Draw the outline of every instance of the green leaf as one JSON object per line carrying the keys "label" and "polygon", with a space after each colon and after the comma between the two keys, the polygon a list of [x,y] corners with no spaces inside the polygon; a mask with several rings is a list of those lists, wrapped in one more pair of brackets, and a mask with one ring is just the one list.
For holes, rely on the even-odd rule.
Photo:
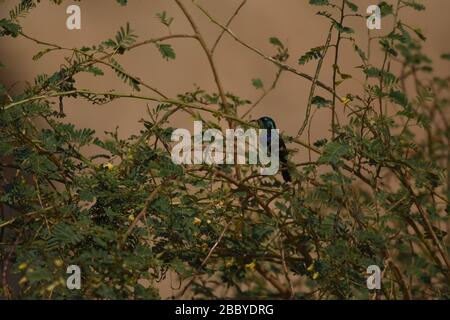
{"label": "green leaf", "polygon": [[372,77],[377,78],[381,76],[381,70],[375,67],[369,67],[365,69],[364,68],[364,72],[368,77]]}
{"label": "green leaf", "polygon": [[31,9],[36,7],[36,5],[33,1],[27,0],[23,0],[11,10],[10,11],[10,19],[13,20],[18,20],[18,18],[23,18],[29,13]]}
{"label": "green leaf", "polygon": [[415,33],[422,41],[426,41],[427,38],[426,37],[422,32],[423,31],[419,28],[415,28],[417,29],[413,29]]}
{"label": "green leaf", "polygon": [[116,0],[117,2],[118,3],[123,6],[127,5],[128,1],[129,0]]}
{"label": "green leaf", "polygon": [[174,59],[176,58],[176,54],[171,45],[169,44],[156,44],[163,58],[167,60]]}
{"label": "green leaf", "polygon": [[336,29],[342,33],[347,33],[349,34],[354,33],[354,30],[348,27],[346,27],[341,24],[337,22],[334,22],[333,25]]}
{"label": "green leaf", "polygon": [[161,12],[163,13],[157,13],[156,16],[160,21],[161,23],[167,27],[171,27],[170,26],[174,20],[174,18],[172,17],[168,17],[166,11]]}
{"label": "green leaf", "polygon": [[277,53],[274,57],[273,55],[272,58],[280,62],[285,62],[289,57],[288,48],[283,44],[279,38],[275,37],[270,37],[272,38],[269,38],[270,43],[274,45],[277,49]]}
{"label": "green leaf", "polygon": [[351,11],[356,12],[358,11],[358,6],[352,2],[348,0],[345,1],[345,2],[348,7],[349,7]]}
{"label": "green leaf", "polygon": [[367,62],[367,57],[365,53],[360,47],[355,44],[354,43],[354,48],[355,50],[358,54],[363,62]]}
{"label": "green leaf", "polygon": [[412,1],[407,1],[403,0],[402,3],[407,6],[412,8],[417,11],[422,11],[426,9],[424,5],[414,0]]}
{"label": "green leaf", "polygon": [[404,107],[406,107],[408,104],[408,99],[405,94],[401,91],[395,90],[391,90],[388,95],[392,102],[393,102]]}
{"label": "green leaf", "polygon": [[445,60],[450,60],[450,53],[445,53],[441,55],[441,58]]}
{"label": "green leaf", "polygon": [[252,79],[252,85],[257,89],[263,89],[264,87],[264,85],[261,79]]}
{"label": "green leaf", "polygon": [[123,68],[115,59],[111,58],[111,64],[113,69],[118,77],[124,82],[130,85],[134,90],[139,91],[140,91],[140,81],[137,79],[132,77],[125,72]]}
{"label": "green leaf", "polygon": [[353,77],[349,74],[339,73],[339,74],[343,81],[344,80],[350,79]]}
{"label": "green leaf", "polygon": [[331,101],[320,96],[314,96],[311,103],[319,108],[331,105],[332,101]]}
{"label": "green leaf", "polygon": [[333,17],[331,16],[333,16],[332,13],[330,13],[326,11],[320,11],[316,13],[318,14],[317,15],[325,17],[331,21],[333,22],[335,21]]}
{"label": "green leaf", "polygon": [[127,47],[131,45],[136,42],[137,37],[138,36],[133,33],[134,32],[130,27],[130,25],[127,21],[126,27],[121,27],[119,31],[117,33],[115,38],[118,46],[123,47]]}
{"label": "green leaf", "polygon": [[53,229],[52,235],[48,242],[48,248],[50,249],[63,248],[69,245],[75,245],[83,241],[84,237],[74,226],[64,223],[58,223]]}
{"label": "green leaf", "polygon": [[88,189],[84,189],[80,191],[79,190],[79,194],[80,200],[88,202],[92,202],[94,200],[95,196],[92,190]]}
{"label": "green leaf", "polygon": [[378,8],[379,7],[381,12],[381,16],[382,18],[389,15],[393,14],[393,5],[390,5],[384,1],[382,1],[382,2],[378,4]]}
{"label": "green leaf", "polygon": [[326,145],[322,154],[318,161],[319,164],[328,164],[336,166],[343,164],[343,159],[351,157],[351,148],[349,145],[343,144],[337,141],[332,141]]}
{"label": "green leaf", "polygon": [[104,72],[99,68],[94,66],[90,66],[86,71],[93,74],[95,76],[103,76],[104,74]]}
{"label": "green leaf", "polygon": [[321,5],[329,5],[329,1],[327,0],[309,0],[309,4],[314,5],[320,6]]}
{"label": "green leaf", "polygon": [[385,39],[381,39],[379,42],[382,47],[383,50],[389,54],[396,57],[397,55],[398,57],[398,52],[393,48],[390,46],[389,42]]}
{"label": "green leaf", "polygon": [[322,52],[323,52],[325,48],[324,46],[319,46],[321,47],[316,47],[311,49],[302,56],[300,57],[298,62],[300,65],[304,65],[309,62],[309,61],[318,59],[322,57]]}
{"label": "green leaf", "polygon": [[269,40],[271,44],[272,44],[281,48],[284,48],[284,46],[282,42],[276,37],[271,37]]}
{"label": "green leaf", "polygon": [[0,22],[0,36],[4,36],[5,35],[14,37],[14,38],[18,36],[21,31],[21,26],[15,23],[14,23],[10,20],[5,19],[1,19]]}
{"label": "green leaf", "polygon": [[36,61],[43,57],[45,54],[53,50],[49,48],[48,48],[46,49],[45,49],[39,52],[32,57],[33,61]]}

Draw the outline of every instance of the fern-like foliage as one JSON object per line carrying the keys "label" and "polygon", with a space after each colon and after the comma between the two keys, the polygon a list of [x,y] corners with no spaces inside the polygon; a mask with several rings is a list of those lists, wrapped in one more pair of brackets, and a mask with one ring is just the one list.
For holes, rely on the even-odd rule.
{"label": "fern-like foliage", "polygon": [[165,60],[175,59],[176,58],[176,54],[171,45],[167,44],[163,44],[157,43],[156,45],[162,56]]}
{"label": "fern-like foliage", "polygon": [[136,42],[137,36],[131,28],[129,23],[127,22],[126,26],[125,27],[121,27],[119,31],[117,32],[114,40],[110,39],[104,42],[104,46],[105,45],[112,48],[117,52],[122,55],[126,50],[130,46]]}
{"label": "fern-like foliage", "polygon": [[130,86],[136,91],[140,91],[140,86],[139,88],[140,81],[137,79],[127,74],[124,70],[124,69],[115,59],[111,58],[111,64],[116,74],[122,81],[126,83]]}
{"label": "fern-like foliage", "polygon": [[55,226],[52,232],[52,235],[48,241],[47,244],[48,249],[53,250],[59,248],[63,248],[70,245],[76,245],[83,241],[84,237],[80,232],[69,224],[65,223],[60,223]]}
{"label": "fern-like foliage", "polygon": [[[402,0],[394,8],[392,0],[379,3],[383,16],[394,15],[399,18],[391,31],[381,33],[364,53],[366,33],[349,38],[348,17],[358,15],[358,6],[349,0],[308,0],[312,5],[328,9],[317,14],[331,26],[325,46],[313,48],[299,58],[300,66],[319,59],[333,71],[333,81],[317,67],[314,79],[324,79],[315,86],[303,85],[311,90],[308,101],[299,101],[299,106],[308,103],[331,123],[317,128],[313,115],[305,117],[314,134],[285,137],[290,156],[288,166],[292,183],[281,183],[281,175],[260,176],[256,165],[240,165],[239,170],[227,165],[180,165],[172,162],[174,124],[182,112],[192,120],[204,120],[204,127],[222,132],[228,127],[251,126],[241,111],[250,103],[252,111],[277,84],[282,73],[295,74],[313,80],[291,65],[289,45],[275,36],[269,39],[275,53],[266,62],[277,65],[278,71],[274,84],[264,86],[262,79],[252,78],[253,87],[261,90],[261,98],[254,103],[225,90],[210,91],[199,86],[178,95],[146,84],[120,64],[119,56],[136,48],[136,37],[128,22],[110,39],[97,45],[69,49],[43,42],[34,59],[55,59],[56,70],[36,77],[22,93],[19,85],[11,91],[8,84],[0,84],[0,261],[2,272],[0,298],[59,299],[146,299],[158,297],[156,284],[170,271],[183,279],[185,298],[366,299],[376,294],[380,299],[446,299],[450,297],[448,252],[449,174],[449,98],[450,78],[433,74],[433,64],[423,49],[426,37],[401,16],[402,8],[424,10],[420,0]],[[126,137],[118,130],[97,135],[92,129],[77,127],[64,118],[63,105],[69,96],[75,105],[107,104],[119,98],[136,99],[148,108],[133,135]],[[8,18],[0,19],[0,35],[29,41],[26,28],[21,28],[22,19],[39,1],[17,1]],[[87,81],[78,88],[79,75],[103,76],[103,68],[110,68],[129,88],[119,85],[99,91]],[[83,277],[81,290],[69,290],[65,284],[66,268],[71,265],[79,265]],[[372,293],[366,288],[367,268],[377,264],[382,270],[382,289]],[[344,43],[354,50],[348,58],[363,61],[361,65],[341,73],[342,50],[324,50],[330,46],[337,48]],[[150,39],[141,43],[159,51],[165,60],[174,59],[176,55],[171,45]],[[2,280],[16,273],[20,280],[14,293],[8,290],[9,282]],[[281,105],[265,110],[275,118],[286,109]],[[168,28],[173,20],[164,12],[157,17]],[[137,95],[130,92],[142,86],[156,93]],[[303,114],[291,114],[292,121],[301,121]],[[338,87],[346,78],[352,85]],[[383,54],[387,63],[380,64],[378,57]],[[337,61],[324,56],[335,52]],[[126,6],[128,0],[112,1]],[[450,54],[443,53],[442,58],[450,60]],[[59,5],[63,0],[48,0]],[[211,68],[218,83],[219,75]]]}
{"label": "fern-like foliage", "polygon": [[10,19],[13,20],[18,20],[18,18],[23,18],[28,14],[30,10],[37,6],[36,5],[33,0],[23,0],[11,10],[10,11]]}
{"label": "fern-like foliage", "polygon": [[311,49],[303,55],[300,57],[298,62],[300,65],[304,65],[312,60],[314,60],[318,59],[322,57],[322,53],[325,48],[326,47],[320,46]]}

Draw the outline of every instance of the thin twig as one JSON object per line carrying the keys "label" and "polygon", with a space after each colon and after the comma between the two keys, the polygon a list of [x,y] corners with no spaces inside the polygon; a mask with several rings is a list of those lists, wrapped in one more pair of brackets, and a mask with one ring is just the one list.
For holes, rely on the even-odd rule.
{"label": "thin twig", "polygon": [[[339,52],[341,40],[341,30],[338,31],[337,40],[335,46],[335,54],[333,68],[333,89],[332,112],[332,118],[331,122],[332,138],[334,139],[335,135],[335,131],[336,111],[336,89],[337,85],[336,80],[338,68],[338,64]],[[340,25],[342,26],[344,19],[344,12],[345,0],[343,0],[340,12]]]}
{"label": "thin twig", "polygon": [[[214,244],[209,251],[207,255],[203,260],[201,264],[199,269],[203,268],[206,264],[212,255],[215,250],[222,240],[231,223],[234,220],[231,220],[227,222],[218,238]],[[177,294],[177,298],[181,297],[185,294],[187,290],[201,273],[199,271],[195,274],[194,274],[190,280],[185,286],[181,292]]]}
{"label": "thin twig", "polygon": [[312,82],[309,96],[308,100],[308,104],[306,110],[305,119],[302,126],[298,132],[297,136],[301,136],[308,123],[310,115],[311,107],[315,91],[316,86],[322,66],[330,44],[332,34],[333,26],[331,26],[328,35],[324,48],[318,63],[317,66],[314,78]]}
{"label": "thin twig", "polygon": [[264,91],[264,92],[254,104],[242,115],[242,118],[245,118],[259,105],[269,94],[271,92],[276,88],[278,82],[283,71],[284,70],[280,68],[277,72],[277,73],[273,82],[270,88],[269,89]]}
{"label": "thin twig", "polygon": [[175,1],[182,11],[188,20],[192,27],[195,33],[196,37],[204,51],[208,59],[219,93],[222,103],[224,108],[227,108],[227,101],[225,93],[222,86],[221,82],[212,54],[207,45],[198,27],[193,18],[185,7],[180,0],[175,0]]}
{"label": "thin twig", "polygon": [[134,230],[140,220],[145,217],[148,209],[151,204],[155,199],[158,195],[160,191],[162,188],[163,184],[157,186],[150,194],[146,200],[143,208],[140,213],[136,216],[134,220],[131,224],[128,229],[123,236],[121,241],[118,244],[118,250],[120,250],[123,244]]}
{"label": "thin twig", "polygon": [[[242,8],[243,8],[247,1],[248,0],[243,0],[239,6],[237,8],[234,13],[230,18],[225,26],[228,28],[231,24],[234,19],[239,13]],[[216,40],[212,48],[211,49],[211,54],[214,54],[215,50],[223,36],[226,32],[223,28],[220,34]]]}
{"label": "thin twig", "polygon": [[[302,72],[298,71],[294,68],[286,64],[282,63],[271,57],[262,53],[262,51],[246,43],[239,38],[228,28],[218,22],[201,6],[197,3],[193,3],[210,19],[210,21],[220,27],[224,30],[236,41],[243,46],[247,48],[261,57],[266,60],[276,65],[280,68],[287,71],[295,74],[301,77],[310,81],[313,81],[313,77],[309,75]],[[337,98],[341,99],[333,89],[320,81],[317,81],[317,85],[332,94],[335,94]]]}

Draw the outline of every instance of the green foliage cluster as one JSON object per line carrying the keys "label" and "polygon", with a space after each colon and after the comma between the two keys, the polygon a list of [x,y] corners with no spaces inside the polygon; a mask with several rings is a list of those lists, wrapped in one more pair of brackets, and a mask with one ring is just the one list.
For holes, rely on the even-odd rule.
{"label": "green foliage cluster", "polygon": [[[0,85],[0,252],[2,272],[0,295],[19,298],[147,299],[159,297],[158,283],[170,273],[180,276],[180,297],[211,298],[249,298],[346,299],[359,298],[412,299],[446,298],[450,296],[449,224],[450,170],[449,78],[434,77],[432,61],[422,50],[426,39],[420,30],[404,23],[400,18],[402,10],[425,10],[419,1],[380,2],[383,16],[392,16],[395,24],[387,34],[369,39],[373,50],[381,50],[384,56],[383,65],[373,65],[369,53],[355,39],[354,30],[346,26],[349,16],[365,20],[365,10],[350,1],[309,0],[310,4],[319,7],[318,17],[330,20],[330,30],[323,43],[298,56],[299,66],[289,66],[289,49],[277,36],[269,39],[275,50],[272,57],[247,44],[214,18],[198,3],[175,1],[192,26],[193,34],[171,34],[141,42],[129,24],[120,28],[114,37],[97,45],[72,49],[34,39],[23,30],[20,22],[40,1],[22,0],[0,23],[0,36],[25,38],[44,47],[33,59],[41,59],[55,51],[69,51],[62,67],[51,74],[40,75],[21,93],[12,95],[7,87]],[[253,166],[174,165],[170,156],[171,116],[183,112],[197,120],[211,114],[213,120],[204,121],[210,127],[248,125],[248,115],[277,86],[280,75],[291,72],[311,84],[305,122],[297,137],[284,136],[291,150],[291,184],[282,183],[279,176],[261,177]],[[121,56],[142,45],[155,45],[165,60],[176,59],[175,50],[168,42],[177,38],[191,38],[204,48],[217,85],[217,92],[208,93],[200,88],[171,98],[127,71],[120,63]],[[253,103],[224,90],[213,57],[215,49],[208,47],[190,13],[197,9],[225,32],[221,36],[229,36],[278,68],[272,87],[265,87],[260,79],[249,77],[256,89],[261,89],[261,99]],[[116,99],[138,99],[148,104],[148,114],[140,123],[140,134],[122,140],[116,130],[102,140],[89,128],[78,128],[64,121],[64,99],[87,100],[92,105],[106,104]],[[131,88],[128,92],[116,91],[99,92],[78,88],[77,76],[85,72],[101,78],[107,68]],[[314,142],[303,140],[303,131],[313,120],[310,111],[329,109],[330,119],[329,136]],[[343,74],[339,66],[339,50],[343,43],[352,45],[360,66]],[[376,264],[383,270],[382,290],[370,293],[366,286],[366,267]],[[82,271],[82,289],[71,291],[65,287],[67,265],[79,265]],[[334,60],[331,86],[319,81],[323,61],[331,53]],[[358,76],[363,78],[363,84],[353,92],[342,93],[341,83]],[[303,65],[317,62],[317,73],[312,77],[300,71]],[[18,275],[20,290],[15,293],[6,279],[11,274]],[[309,153],[310,162],[297,164],[294,160],[296,152]],[[164,12],[156,16],[168,29],[174,19]],[[98,150],[92,157],[85,154],[87,146]],[[414,90],[407,90],[406,82],[414,82]],[[323,97],[315,92],[320,87]]]}

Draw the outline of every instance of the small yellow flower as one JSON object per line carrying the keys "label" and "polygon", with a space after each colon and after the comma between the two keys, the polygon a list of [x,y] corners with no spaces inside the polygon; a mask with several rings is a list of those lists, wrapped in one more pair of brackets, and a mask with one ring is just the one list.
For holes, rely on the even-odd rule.
{"label": "small yellow flower", "polygon": [[313,280],[315,280],[319,277],[319,273],[317,272],[315,272],[312,277]]}
{"label": "small yellow flower", "polygon": [[132,222],[136,219],[135,218],[133,214],[131,214],[128,216],[128,220]]}
{"label": "small yellow flower", "polygon": [[255,261],[250,262],[252,263],[245,264],[245,269],[248,271],[254,272],[255,270],[256,265]]}
{"label": "small yellow flower", "polygon": [[60,285],[60,282],[58,281],[56,281],[54,282],[48,286],[46,288],[47,291],[50,292],[54,290],[54,289]]}
{"label": "small yellow flower", "polygon": [[115,166],[111,163],[109,162],[105,164],[104,163],[103,168],[110,170],[112,170],[114,167]]}
{"label": "small yellow flower", "polygon": [[54,265],[59,268],[63,266],[63,261],[60,259],[55,259],[54,261]]}
{"label": "small yellow flower", "polygon": [[307,269],[307,271],[311,271],[310,272],[314,270],[314,264],[311,264]]}
{"label": "small yellow flower", "polygon": [[18,269],[22,271],[25,270],[28,266],[28,264],[26,263],[21,263],[18,268],[20,268]]}
{"label": "small yellow flower", "polygon": [[27,277],[22,277],[19,281],[19,285],[23,285],[28,281]]}
{"label": "small yellow flower", "polygon": [[223,202],[225,201],[221,200],[217,203],[216,207],[219,209],[222,209],[223,208],[225,203]]}
{"label": "small yellow flower", "polygon": [[226,268],[230,268],[232,267],[234,263],[234,259],[232,258],[233,259],[228,259],[230,260],[226,261],[225,266]]}
{"label": "small yellow flower", "polygon": [[202,220],[196,217],[194,219],[194,223],[193,221],[194,225],[195,225],[199,226],[202,222]]}
{"label": "small yellow flower", "polygon": [[347,95],[345,98],[344,96],[341,100],[342,102],[345,106],[348,105],[349,102],[351,102],[351,100]]}

